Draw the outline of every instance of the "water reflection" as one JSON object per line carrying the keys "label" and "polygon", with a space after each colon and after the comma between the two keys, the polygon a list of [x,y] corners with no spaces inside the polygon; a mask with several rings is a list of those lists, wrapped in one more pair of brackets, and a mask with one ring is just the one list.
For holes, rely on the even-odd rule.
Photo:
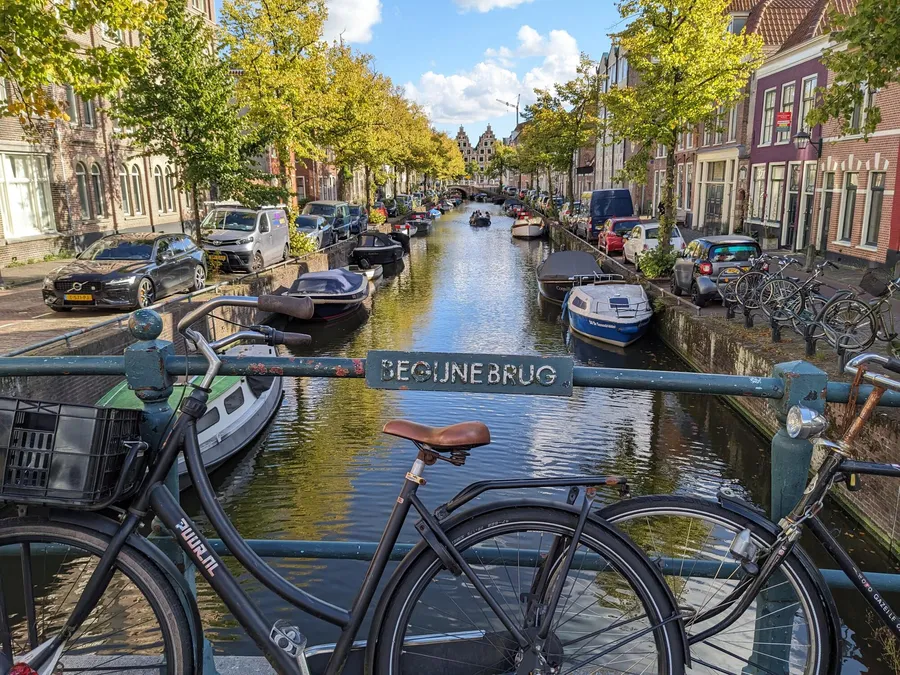
{"label": "water reflection", "polygon": [[[475,450],[464,468],[441,465],[429,468],[428,485],[420,492],[425,503],[436,506],[473,480],[582,473],[628,475],[635,494],[678,492],[712,496],[726,482],[758,504],[768,504],[768,443],[720,400],[709,396],[609,389],[577,389],[571,398],[367,390],[361,380],[291,379],[285,382],[285,402],[260,450],[233,468],[241,474],[230,489],[222,488],[227,511],[246,538],[377,540],[415,452],[408,443],[379,433],[385,421],[399,416],[430,424],[447,424],[468,419],[482,419],[492,429],[493,444]],[[496,208],[491,228],[470,228],[467,211],[454,211],[437,220],[429,236],[412,238],[407,263],[385,272],[364,310],[341,323],[301,330],[317,330],[311,354],[364,357],[368,350],[380,349],[572,355],[579,364],[620,368],[679,370],[686,367],[652,334],[625,350],[568,336],[558,320],[560,307],[541,301],[534,271],[549,252],[549,242],[512,240],[508,220]],[[294,582],[332,602],[349,606],[366,567],[354,561],[276,561],[276,565]],[[229,653],[256,653],[254,648],[202,585],[204,615],[215,623],[210,638]],[[299,618],[244,575],[240,579],[273,618]],[[311,619],[301,623],[312,643],[335,639],[333,629]],[[866,633],[864,617],[850,614],[853,631]],[[401,534],[404,541],[418,540],[410,523]]]}

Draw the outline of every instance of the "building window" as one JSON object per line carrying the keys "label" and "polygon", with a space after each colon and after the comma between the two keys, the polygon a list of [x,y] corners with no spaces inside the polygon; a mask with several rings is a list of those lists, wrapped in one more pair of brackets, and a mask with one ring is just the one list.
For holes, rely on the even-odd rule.
{"label": "building window", "polygon": [[0,218],[5,236],[12,239],[38,235],[56,230],[51,207],[48,156],[41,154],[0,153]]}
{"label": "building window", "polygon": [[685,206],[688,211],[692,210],[693,182],[693,170],[691,165],[687,165],[686,170]]}
{"label": "building window", "polygon": [[66,89],[66,94],[69,119],[70,123],[74,126],[80,124],[80,101],[72,86],[68,85]]}
{"label": "building window", "polygon": [[728,141],[733,142],[737,140],[738,110],[738,104],[736,104],[730,109],[728,125]]}
{"label": "building window", "polygon": [[768,193],[768,206],[767,221],[780,222],[781,218],[781,212],[784,195],[785,171],[785,165],[776,166],[770,166],[770,171]]}
{"label": "building window", "polygon": [[79,161],[75,167],[75,172],[80,211],[80,216],[82,220],[87,220],[91,218],[91,207],[87,179],[87,173],[84,165]]}
{"label": "building window", "polygon": [[712,144],[713,134],[713,121],[710,120],[704,123],[704,129],[703,146],[708,146]]}
{"label": "building window", "polygon": [[[789,83],[782,86],[781,101],[779,111],[782,117],[781,124],[776,123],[777,131],[776,144],[785,144],[790,142],[793,123],[792,115],[795,101],[795,83]],[[784,126],[784,119],[786,116],[788,123]]]}
{"label": "building window", "polygon": [[676,151],[680,151],[684,149],[684,135],[682,131],[678,131],[676,141]]}
{"label": "building window", "polygon": [[732,15],[729,25],[729,32],[736,34],[740,34],[744,29],[748,20],[748,16],[744,16]]}
{"label": "building window", "polygon": [[98,164],[94,163],[91,168],[91,183],[94,209],[97,216],[101,217],[105,214],[104,203],[104,196],[102,172]]}
{"label": "building window", "polygon": [[886,174],[883,172],[875,172],[870,174],[868,204],[868,215],[866,221],[866,233],[864,240],[866,245],[877,247],[882,215],[885,186],[885,180]]}
{"label": "building window", "polygon": [[689,150],[694,148],[694,128],[692,127],[686,131],[685,148]]}
{"label": "building window", "polygon": [[844,188],[844,205],[841,222],[841,229],[840,236],[842,241],[851,242],[853,223],[855,215],[856,200],[858,188],[858,173],[854,172],[848,172],[845,177]]}
{"label": "building window", "polygon": [[157,202],[158,213],[164,213],[165,211],[164,193],[162,172],[159,166],[156,166],[153,171]]}
{"label": "building window", "polygon": [[751,218],[762,220],[764,216],[765,184],[765,177],[766,167],[764,165],[753,167],[751,183],[751,199],[749,211]]}
{"label": "building window", "polygon": [[0,104],[5,104],[8,100],[8,93],[6,80],[0,76]]}
{"label": "building window", "polygon": [[666,156],[666,150],[665,146],[661,144],[657,144],[656,149],[657,149],[656,156],[658,158],[665,158]]}
{"label": "building window", "polygon": [[772,143],[775,113],[775,98],[776,92],[775,88],[765,91],[764,98],[763,113],[761,121],[761,135],[759,145],[768,145]]}
{"label": "building window", "polygon": [[683,182],[684,164],[677,164],[676,181],[676,203],[678,209],[683,209],[684,206],[683,201]]}
{"label": "building window", "polygon": [[89,127],[94,127],[96,118],[95,108],[95,104],[93,99],[84,100],[84,110],[83,125]]}
{"label": "building window", "polygon": [[815,102],[817,82],[817,76],[813,75],[803,80],[802,85],[802,94],[798,125],[798,130],[809,133],[810,129],[806,121],[807,116],[815,106]]}
{"label": "building window", "polygon": [[127,216],[133,215],[131,203],[129,196],[129,184],[128,173],[123,164],[119,171],[120,187],[123,213]]}
{"label": "building window", "polygon": [[144,214],[141,181],[141,173],[139,168],[136,164],[131,166],[131,184],[132,190],[131,199],[135,216]]}
{"label": "building window", "polygon": [[722,144],[724,141],[726,132],[725,125],[726,124],[725,111],[724,107],[720,106],[717,111],[716,122],[716,144]]}
{"label": "building window", "polygon": [[168,212],[175,212],[174,186],[174,171],[169,165],[165,169],[165,189],[166,207]]}

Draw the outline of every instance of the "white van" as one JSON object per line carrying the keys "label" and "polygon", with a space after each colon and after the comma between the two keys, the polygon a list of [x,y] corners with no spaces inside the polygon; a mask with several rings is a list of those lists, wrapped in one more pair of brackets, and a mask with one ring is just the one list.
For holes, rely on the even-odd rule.
{"label": "white van", "polygon": [[272,207],[250,208],[234,205],[216,205],[201,222],[202,244],[211,262],[219,264],[224,271],[258,271],[269,265],[285,260],[290,257],[288,218],[284,207]]}

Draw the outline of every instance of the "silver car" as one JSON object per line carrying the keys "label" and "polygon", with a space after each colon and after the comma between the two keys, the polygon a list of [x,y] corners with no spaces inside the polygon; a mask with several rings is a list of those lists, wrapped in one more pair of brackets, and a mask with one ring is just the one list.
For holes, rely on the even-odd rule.
{"label": "silver car", "polygon": [[201,221],[202,245],[210,260],[219,265],[226,271],[258,271],[269,265],[285,260],[290,256],[289,235],[286,212],[283,207],[265,207],[257,209],[228,205],[218,205]]}
{"label": "silver car", "polygon": [[331,224],[324,216],[314,215],[298,215],[295,220],[295,226],[296,230],[316,240],[319,248],[325,248],[332,245],[337,240]]}

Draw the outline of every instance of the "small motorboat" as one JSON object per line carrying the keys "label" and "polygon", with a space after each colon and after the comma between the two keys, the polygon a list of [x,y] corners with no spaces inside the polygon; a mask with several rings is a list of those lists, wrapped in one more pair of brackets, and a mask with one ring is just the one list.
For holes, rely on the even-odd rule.
{"label": "small motorboat", "polygon": [[391,264],[401,259],[408,250],[408,238],[401,234],[388,234],[370,230],[358,236],[356,245],[351,254],[352,263],[363,267],[367,262],[370,266]]}
{"label": "small motorboat", "polygon": [[489,214],[483,213],[474,213],[470,218],[469,222],[471,226],[476,227],[487,227],[491,225],[491,219]]}
{"label": "small motorboat", "polygon": [[[252,375],[248,376],[218,376],[213,381],[205,414],[196,422],[202,461],[208,472],[217,468],[249,445],[263,432],[278,410],[282,397],[282,377]],[[142,410],[144,405],[124,380],[100,399],[97,406]],[[239,345],[225,351],[225,355],[249,359],[278,356],[274,347],[262,345]],[[190,394],[192,382],[200,382],[203,376],[197,376],[187,383],[175,384],[168,405],[179,414],[178,405]],[[191,481],[183,456],[179,455],[178,470],[180,489],[190,487]]]}
{"label": "small motorboat", "polygon": [[653,314],[652,306],[644,288],[637,284],[628,284],[621,275],[601,274],[579,276],[574,279],[575,284],[567,295],[563,303],[563,319],[568,321],[570,330],[588,338],[622,347],[629,345],[645,334]]}
{"label": "small motorboat", "polygon": [[601,274],[602,269],[591,254],[581,251],[559,251],[552,254],[542,263],[537,268],[537,277],[540,293],[551,301],[561,304],[574,283],[574,276]]}
{"label": "small motorboat", "polygon": [[516,238],[527,239],[538,238],[544,235],[546,230],[544,224],[543,218],[526,212],[520,213],[512,226],[511,231],[512,236]]}
{"label": "small motorboat", "polygon": [[417,221],[413,220],[404,220],[406,221],[392,224],[392,232],[402,233],[409,237],[415,236],[418,231]]}
{"label": "small motorboat", "polygon": [[363,275],[370,281],[376,281],[383,276],[383,266],[379,264],[372,265],[366,264],[368,266],[351,265],[340,268],[353,273]]}
{"label": "small motorboat", "polygon": [[412,234],[426,234],[430,232],[433,224],[433,219],[426,214],[417,212],[407,217],[406,222],[412,223],[416,229]]}
{"label": "small motorboat", "polygon": [[313,319],[330,320],[344,316],[355,310],[369,295],[368,278],[363,275],[350,272],[344,269],[336,269],[318,272],[309,272],[301,275],[293,283],[287,295],[294,297],[307,297],[312,300],[314,307]]}
{"label": "small motorboat", "polygon": [[432,220],[439,218],[442,214],[443,213],[440,209],[436,208],[432,208],[432,209],[428,211],[428,216],[432,218]]}

